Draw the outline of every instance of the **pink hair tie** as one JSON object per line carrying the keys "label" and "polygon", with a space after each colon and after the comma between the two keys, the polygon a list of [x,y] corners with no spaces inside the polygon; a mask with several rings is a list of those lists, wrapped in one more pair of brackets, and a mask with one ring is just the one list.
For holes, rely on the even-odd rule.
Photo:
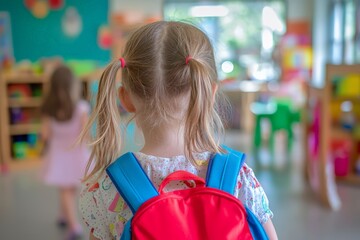
{"label": "pink hair tie", "polygon": [[124,58],[120,58],[119,60],[121,64],[121,68],[125,68],[126,64],[125,59]]}
{"label": "pink hair tie", "polygon": [[185,62],[187,66],[189,62],[192,58],[190,55],[186,57],[186,61]]}

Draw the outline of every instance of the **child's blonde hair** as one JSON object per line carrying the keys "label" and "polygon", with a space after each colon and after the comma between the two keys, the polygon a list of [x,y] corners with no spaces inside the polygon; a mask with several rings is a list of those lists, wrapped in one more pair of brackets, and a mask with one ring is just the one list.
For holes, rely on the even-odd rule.
{"label": "child's blonde hair", "polygon": [[119,69],[122,68],[122,83],[124,88],[137,99],[139,99],[144,106],[136,113],[147,127],[157,127],[173,120],[184,122],[185,144],[184,151],[189,160],[196,164],[193,153],[202,151],[219,152],[223,151],[215,137],[216,133],[222,133],[223,126],[214,104],[214,100],[216,92],[217,77],[213,49],[207,36],[199,29],[186,23],[160,21],[143,26],[135,31],[126,44],[122,60],[113,61],[105,70],[100,79],[99,89],[96,106],[88,124],[82,136],[84,137],[90,131],[92,124],[97,123],[96,137],[92,144],[93,148],[91,158],[88,164],[87,174],[95,159],[95,165],[85,180],[99,172],[103,172],[111,162],[117,158],[121,152],[120,121],[117,105],[117,98],[116,75]]}

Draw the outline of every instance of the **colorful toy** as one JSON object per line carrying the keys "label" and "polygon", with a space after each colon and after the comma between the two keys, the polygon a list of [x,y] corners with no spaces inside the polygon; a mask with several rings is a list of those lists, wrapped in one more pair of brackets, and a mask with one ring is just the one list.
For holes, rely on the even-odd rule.
{"label": "colorful toy", "polygon": [[353,113],[353,105],[351,101],[345,101],[341,103],[341,111],[340,122],[343,129],[352,131],[351,130],[353,129],[356,122],[355,116]]}
{"label": "colorful toy", "polygon": [[356,170],[356,174],[360,175],[360,156],[357,160],[355,168]]}
{"label": "colorful toy", "polygon": [[11,122],[12,124],[16,124],[21,122],[23,117],[22,116],[22,112],[20,108],[11,108],[10,113]]}
{"label": "colorful toy", "polygon": [[97,65],[95,61],[87,60],[68,60],[66,63],[66,64],[74,73],[77,77],[78,77],[93,73],[97,67]]}
{"label": "colorful toy", "polygon": [[36,122],[36,120],[32,119],[31,120],[31,115],[29,109],[17,108],[16,109],[15,107],[10,109],[10,118],[11,124],[19,124],[23,123]]}
{"label": "colorful toy", "polygon": [[43,145],[42,141],[40,141],[37,134],[35,133],[31,133],[27,135],[19,135],[14,137],[13,140],[13,146],[12,144],[13,151],[13,155],[15,159],[37,158],[41,155],[41,153]]}
{"label": "colorful toy", "polygon": [[8,86],[8,96],[11,98],[24,98],[31,97],[32,95],[32,91],[30,85],[26,84],[13,84]]}
{"label": "colorful toy", "polygon": [[38,141],[38,135],[36,134],[28,134],[27,137],[29,146],[33,148],[34,147],[35,147]]}
{"label": "colorful toy", "polygon": [[26,142],[14,142],[13,144],[13,148],[14,158],[17,159],[25,159],[27,157],[27,153],[28,145]]}
{"label": "colorful toy", "polygon": [[42,89],[40,85],[36,85],[32,87],[32,96],[35,97],[41,97],[42,95]]}
{"label": "colorful toy", "polygon": [[358,74],[349,74],[343,77],[338,77],[336,78],[336,82],[334,82],[336,85],[335,89],[336,93],[337,96],[352,97],[358,97],[360,94],[360,75]]}

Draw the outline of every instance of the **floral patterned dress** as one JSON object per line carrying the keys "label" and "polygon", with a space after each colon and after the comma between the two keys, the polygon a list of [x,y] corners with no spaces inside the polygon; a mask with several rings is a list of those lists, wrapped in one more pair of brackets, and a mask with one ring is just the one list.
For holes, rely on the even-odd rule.
{"label": "floral patterned dress", "polygon": [[[103,240],[120,238],[125,224],[132,216],[131,211],[117,191],[115,187],[105,172],[101,177],[93,176],[97,181],[90,180],[83,184],[80,196],[80,210],[84,221],[90,232],[97,238]],[[169,158],[158,157],[144,154],[140,152],[134,154],[156,188],[158,188],[163,179],[172,172],[179,170],[184,170],[204,178],[206,177],[207,163],[211,156],[210,152],[201,153],[194,155],[200,166],[195,166],[188,161],[185,156],[177,156]],[[257,217],[262,224],[265,222],[274,215],[269,208],[269,203],[266,194],[256,178],[251,168],[244,164],[239,173],[237,181],[237,185],[234,195],[244,203]],[[166,186],[165,191],[170,191],[176,189],[186,189],[186,185],[180,182],[173,182]]]}

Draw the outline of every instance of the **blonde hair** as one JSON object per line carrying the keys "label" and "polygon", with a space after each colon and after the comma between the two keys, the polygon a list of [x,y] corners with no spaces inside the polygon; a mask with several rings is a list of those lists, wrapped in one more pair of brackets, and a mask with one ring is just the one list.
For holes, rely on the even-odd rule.
{"label": "blonde hair", "polygon": [[[215,86],[217,82],[217,74],[212,46],[207,36],[199,29],[187,23],[159,21],[141,27],[132,34],[125,47],[123,58],[126,62],[126,67],[122,68],[122,83],[125,89],[139,99],[145,106],[136,114],[151,127],[159,126],[173,119],[180,110],[184,111],[184,119],[179,120],[184,122],[185,144],[185,154],[192,163],[196,164],[193,153],[202,151],[219,152],[223,151],[214,135],[223,132],[223,126],[215,105],[214,104]],[[100,79],[96,107],[82,135],[83,140],[96,121],[97,125],[96,137],[92,143],[93,147],[91,158],[88,164],[86,180],[98,172],[103,172],[111,162],[115,160],[121,152],[120,121],[116,103],[117,96],[116,79],[116,73],[121,67],[120,61],[113,61],[105,70]],[[185,107],[179,103],[184,97],[188,99]],[[88,173],[93,161],[96,161],[93,169]]]}

